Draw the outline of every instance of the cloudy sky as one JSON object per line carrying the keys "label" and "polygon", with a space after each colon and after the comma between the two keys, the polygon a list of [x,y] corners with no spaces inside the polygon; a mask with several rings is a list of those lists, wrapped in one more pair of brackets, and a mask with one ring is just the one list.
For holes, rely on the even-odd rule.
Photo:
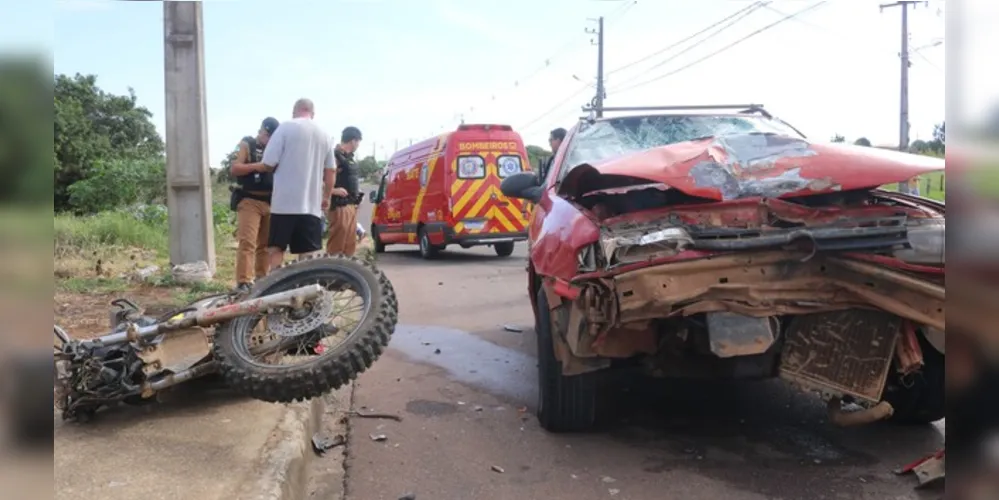
{"label": "cloudy sky", "polygon": [[[212,165],[217,164],[242,136],[254,132],[264,115],[288,119],[292,102],[303,95],[316,101],[318,121],[333,135],[347,125],[358,125],[366,135],[361,153],[385,157],[398,146],[453,128],[460,122],[508,123],[518,129],[529,143],[544,144],[548,129],[571,126],[593,94],[597,52],[584,30],[596,24],[587,19],[605,15],[608,106],[759,102],[815,139],[826,140],[838,133],[852,140],[863,135],[878,145],[898,142],[900,9],[879,10],[877,0],[776,0],[688,43],[676,43],[752,5],[750,0],[657,1],[653,0],[476,0],[207,0],[204,6],[209,143]],[[60,0],[52,7],[54,68],[57,73],[94,73],[105,90],[123,93],[131,86],[163,130],[163,8],[159,2],[113,2],[94,0]],[[910,12],[912,58],[910,95],[912,139],[930,137],[934,124],[944,120],[944,4],[939,0]]]}

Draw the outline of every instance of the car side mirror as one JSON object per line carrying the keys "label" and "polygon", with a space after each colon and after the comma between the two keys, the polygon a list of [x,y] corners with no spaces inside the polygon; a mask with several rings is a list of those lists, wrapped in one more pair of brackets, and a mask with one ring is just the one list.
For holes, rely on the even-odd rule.
{"label": "car side mirror", "polygon": [[372,190],[369,194],[369,200],[374,203],[378,203],[380,200],[377,199],[378,191],[376,190]]}
{"label": "car side mirror", "polygon": [[542,191],[537,175],[533,172],[529,171],[524,171],[512,175],[506,178],[501,182],[500,189],[503,194],[508,197],[527,200],[533,203],[538,203],[541,197]]}

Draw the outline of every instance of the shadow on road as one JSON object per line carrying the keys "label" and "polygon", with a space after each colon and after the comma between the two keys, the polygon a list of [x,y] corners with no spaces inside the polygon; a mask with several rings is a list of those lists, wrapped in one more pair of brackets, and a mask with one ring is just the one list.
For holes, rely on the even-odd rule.
{"label": "shadow on road", "polygon": [[389,246],[386,252],[378,255],[379,264],[389,264],[395,267],[408,267],[412,266],[433,267],[442,267],[474,263],[487,263],[500,268],[511,267],[524,268],[527,259],[516,254],[508,257],[501,257],[494,255],[490,249],[488,253],[482,250],[477,251],[461,249],[450,249],[440,252],[436,258],[431,260],[422,259],[418,250],[400,249],[396,250]]}

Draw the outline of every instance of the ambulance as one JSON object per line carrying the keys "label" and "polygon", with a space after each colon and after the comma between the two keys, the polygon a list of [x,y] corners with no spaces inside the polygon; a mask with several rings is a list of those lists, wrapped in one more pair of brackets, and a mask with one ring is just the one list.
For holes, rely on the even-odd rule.
{"label": "ambulance", "polygon": [[462,124],[457,129],[423,141],[395,153],[384,168],[378,189],[370,193],[370,199],[374,204],[370,234],[377,252],[385,252],[385,246],[399,244],[417,244],[424,259],[433,259],[448,245],[458,245],[463,248],[486,245],[491,246],[499,257],[512,255],[516,242],[526,240],[530,207],[528,202],[503,196],[499,187],[502,179],[531,168],[521,136],[508,125],[486,124]]}

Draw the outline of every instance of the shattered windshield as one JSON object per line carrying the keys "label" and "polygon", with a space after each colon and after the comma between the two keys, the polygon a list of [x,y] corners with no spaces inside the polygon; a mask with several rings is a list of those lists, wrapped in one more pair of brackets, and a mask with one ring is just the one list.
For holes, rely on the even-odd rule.
{"label": "shattered windshield", "polygon": [[562,169],[562,178],[574,167],[584,163],[592,164],[620,156],[666,145],[710,137],[755,133],[762,134],[775,134],[801,138],[801,134],[779,120],[757,116],[731,115],[665,115],[661,116],[628,117],[601,121],[591,124],[583,124],[570,142],[565,161],[568,168]]}

